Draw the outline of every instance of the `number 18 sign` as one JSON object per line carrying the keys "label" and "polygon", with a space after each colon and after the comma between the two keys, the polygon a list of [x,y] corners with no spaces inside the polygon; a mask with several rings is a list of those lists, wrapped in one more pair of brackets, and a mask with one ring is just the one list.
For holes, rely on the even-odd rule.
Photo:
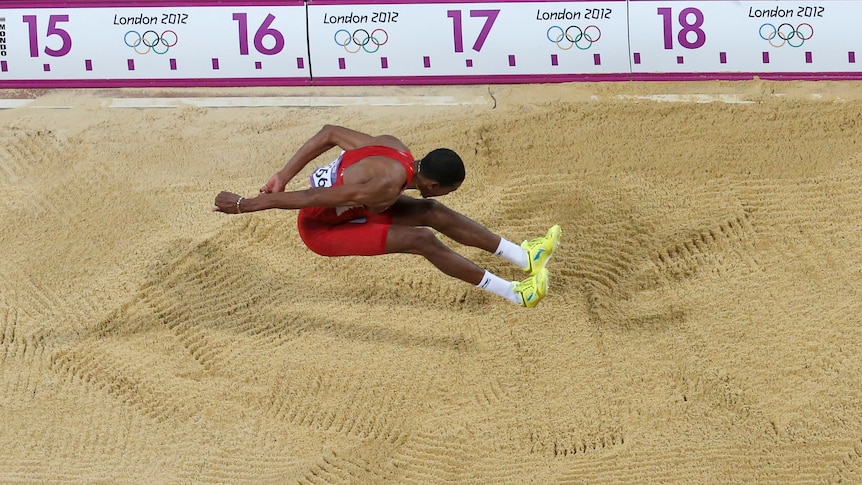
{"label": "number 18 sign", "polygon": [[641,74],[675,77],[713,76],[719,72],[726,77],[770,74],[779,78],[782,74],[800,77],[807,73],[812,77],[823,78],[858,77],[857,54],[862,54],[862,32],[855,27],[859,2],[830,0],[810,2],[766,1],[702,1],[630,0],[632,73],[636,79]]}
{"label": "number 18 sign", "polygon": [[0,8],[0,35],[4,41],[0,55],[0,86],[33,85],[41,82],[56,87],[60,80],[71,86],[123,85],[117,79],[131,85],[146,85],[148,81],[158,81],[162,84],[195,85],[233,83],[246,77],[264,85],[268,79],[279,84],[301,84],[309,81],[309,67],[304,2],[286,2],[261,6],[259,0],[256,5],[172,6],[111,7],[76,7],[73,2],[59,2],[55,5],[41,4],[37,7]]}

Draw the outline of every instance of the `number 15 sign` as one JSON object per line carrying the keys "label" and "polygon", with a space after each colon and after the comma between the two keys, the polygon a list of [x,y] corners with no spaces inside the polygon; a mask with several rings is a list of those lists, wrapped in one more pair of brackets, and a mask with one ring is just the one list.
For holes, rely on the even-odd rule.
{"label": "number 15 sign", "polygon": [[72,2],[5,8],[14,2],[4,3],[0,9],[0,24],[2,40],[0,56],[0,86],[45,84],[53,86],[144,85],[149,81],[175,85],[231,84],[246,78],[257,83],[300,84],[309,82],[309,66],[304,3],[279,1],[270,5],[257,0],[253,6],[236,1],[231,5],[158,6],[150,3],[137,7],[109,7],[87,8],[87,3]]}

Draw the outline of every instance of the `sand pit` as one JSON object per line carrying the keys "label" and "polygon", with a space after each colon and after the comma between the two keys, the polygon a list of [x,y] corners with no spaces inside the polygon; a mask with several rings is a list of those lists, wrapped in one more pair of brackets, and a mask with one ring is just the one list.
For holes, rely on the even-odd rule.
{"label": "sand pit", "polygon": [[[0,247],[0,483],[293,483],[316,484],[561,483],[862,483],[862,143],[862,90],[857,83],[750,83],[575,84],[546,86],[206,90],[190,91],[63,91],[42,93],[28,106],[0,111]],[[296,233],[294,212],[278,211],[232,216],[209,212],[218,190],[253,194],[295,149],[326,122],[400,137],[420,156],[441,145],[460,151],[468,166],[467,182],[442,201],[516,242],[542,234],[554,222],[564,227],[563,247],[550,263],[551,293],[536,310],[527,310],[443,275],[417,256],[325,259],[306,251]],[[135,109],[109,107],[111,99],[154,96],[257,96],[445,96],[480,103],[444,105]],[[521,274],[494,256],[452,244],[459,252],[508,279]],[[305,173],[287,187],[303,187]]]}

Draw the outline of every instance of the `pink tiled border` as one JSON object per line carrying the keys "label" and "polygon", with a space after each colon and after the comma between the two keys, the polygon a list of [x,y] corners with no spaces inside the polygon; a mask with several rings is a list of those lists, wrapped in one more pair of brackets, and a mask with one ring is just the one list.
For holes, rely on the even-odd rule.
{"label": "pink tiled border", "polygon": [[[0,81],[0,88],[104,88],[127,87],[228,87],[232,86],[379,85],[486,84],[498,84],[620,81],[686,81],[709,80],[749,80],[756,77],[767,80],[862,80],[862,72],[826,72],[822,73],[794,72],[779,73],[743,72],[663,73],[648,73],[626,72],[609,74],[512,75],[462,76],[407,76],[260,78],[232,78],[130,79],[36,80],[18,80]],[[282,6],[363,4],[489,3],[487,0],[307,0],[188,0],[1,0],[3,8],[129,7],[194,6],[218,6],[269,5]],[[496,2],[542,3],[559,3],[559,0],[492,0]],[[568,0],[572,2],[590,2],[595,0]],[[602,0],[613,2],[625,2],[628,0]]]}

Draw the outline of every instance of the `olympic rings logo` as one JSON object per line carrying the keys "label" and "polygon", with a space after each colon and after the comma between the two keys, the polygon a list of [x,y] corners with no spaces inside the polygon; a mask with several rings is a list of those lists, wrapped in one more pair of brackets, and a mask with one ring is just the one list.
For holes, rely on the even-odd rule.
{"label": "olympic rings logo", "polygon": [[157,54],[164,54],[168,52],[169,48],[175,46],[178,41],[178,36],[173,30],[166,30],[159,34],[155,31],[151,30],[146,31],[142,34],[133,30],[129,30],[124,36],[124,41],[127,46],[133,48],[137,54],[145,55],[151,51]]}
{"label": "olympic rings logo", "polygon": [[814,29],[809,23],[802,23],[795,27],[788,23],[783,23],[776,27],[770,23],[760,25],[759,34],[762,39],[768,41],[770,45],[777,48],[787,44],[793,47],[799,47],[803,45],[805,41],[811,39],[814,34]]}
{"label": "olympic rings logo", "polygon": [[574,25],[569,26],[564,30],[562,27],[554,25],[549,28],[546,33],[547,39],[558,46],[562,50],[568,50],[575,46],[581,50],[587,50],[596,42],[601,38],[601,31],[596,25],[590,25],[582,29],[578,26]]}
{"label": "olympic rings logo", "polygon": [[336,44],[343,47],[347,52],[352,54],[363,50],[368,53],[374,53],[378,51],[380,47],[388,42],[389,38],[388,33],[381,28],[377,28],[370,33],[364,29],[357,29],[352,34],[348,31],[344,29],[340,29],[334,33],[334,40]]}

